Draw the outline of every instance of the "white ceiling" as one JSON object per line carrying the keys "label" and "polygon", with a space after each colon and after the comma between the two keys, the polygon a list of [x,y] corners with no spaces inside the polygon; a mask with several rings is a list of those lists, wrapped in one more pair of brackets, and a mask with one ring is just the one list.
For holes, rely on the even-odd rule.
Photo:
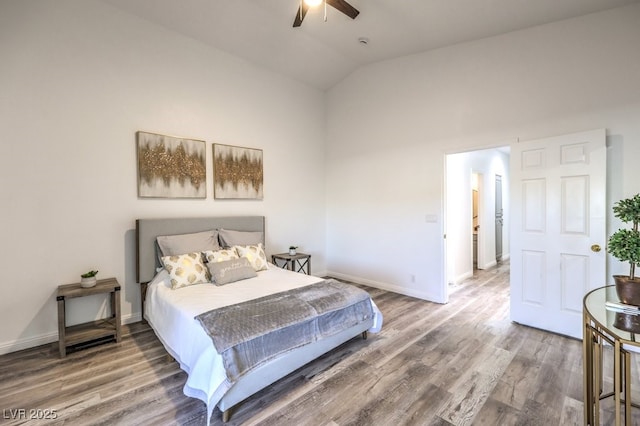
{"label": "white ceiling", "polygon": [[[300,0],[101,0],[120,9],[161,25],[253,63],[283,74],[323,90],[330,88],[356,69],[366,64],[491,36],[639,2],[640,0],[348,0],[361,14],[353,21],[330,6],[327,11],[327,22],[323,21],[324,12],[322,7],[309,11],[301,27],[291,28]],[[369,42],[366,46],[357,41],[361,37],[369,38]]]}

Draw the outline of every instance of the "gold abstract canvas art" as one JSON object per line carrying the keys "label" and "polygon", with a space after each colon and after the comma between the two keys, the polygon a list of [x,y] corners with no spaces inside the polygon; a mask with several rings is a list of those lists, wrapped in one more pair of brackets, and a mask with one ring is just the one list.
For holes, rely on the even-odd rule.
{"label": "gold abstract canvas art", "polygon": [[206,143],[203,141],[138,131],[137,136],[138,185],[138,196],[142,198],[206,198]]}
{"label": "gold abstract canvas art", "polygon": [[263,199],[263,150],[219,144],[213,144],[214,172],[214,198],[219,199]]}

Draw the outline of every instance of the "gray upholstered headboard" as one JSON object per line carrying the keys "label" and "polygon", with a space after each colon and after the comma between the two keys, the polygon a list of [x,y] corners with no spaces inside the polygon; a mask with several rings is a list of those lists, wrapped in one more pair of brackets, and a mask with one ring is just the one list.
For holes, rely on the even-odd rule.
{"label": "gray upholstered headboard", "polygon": [[222,228],[231,230],[246,231],[265,231],[265,216],[236,216],[232,217],[173,218],[157,219],[136,219],[136,279],[138,283],[147,283],[154,277],[156,269],[159,265],[156,253],[156,237],[163,235],[172,235],[190,233]]}

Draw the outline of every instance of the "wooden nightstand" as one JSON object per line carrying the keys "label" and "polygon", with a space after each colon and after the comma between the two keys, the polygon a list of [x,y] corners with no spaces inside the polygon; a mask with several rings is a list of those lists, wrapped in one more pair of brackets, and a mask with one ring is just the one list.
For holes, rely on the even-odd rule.
{"label": "wooden nightstand", "polygon": [[[92,341],[105,340],[109,338],[115,339],[116,343],[121,341],[120,285],[115,278],[109,278],[98,280],[96,286],[89,288],[84,288],[78,283],[63,285],[59,286],[57,294],[58,314],[59,346],[60,356],[65,358],[67,348]],[[104,293],[110,293],[111,311],[111,317],[68,327],[66,325],[66,320],[65,301],[68,299]]]}
{"label": "wooden nightstand", "polygon": [[[289,253],[282,253],[278,254],[272,254],[272,261],[276,266],[296,272],[305,273],[310,276],[310,261],[311,255],[303,253],[298,253],[294,255],[290,255]],[[304,268],[306,267],[306,273]],[[280,261],[282,263],[277,263]]]}

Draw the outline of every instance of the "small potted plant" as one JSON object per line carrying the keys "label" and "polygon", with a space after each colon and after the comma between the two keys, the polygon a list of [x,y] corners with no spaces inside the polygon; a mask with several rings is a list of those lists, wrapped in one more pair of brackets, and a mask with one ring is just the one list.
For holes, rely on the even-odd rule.
{"label": "small potted plant", "polygon": [[89,288],[95,286],[97,282],[97,280],[96,276],[98,272],[97,270],[92,270],[81,275],[81,279],[80,283],[81,287],[85,288]]}
{"label": "small potted plant", "polygon": [[625,223],[632,223],[632,229],[623,228],[616,231],[608,240],[607,251],[619,260],[623,262],[628,262],[630,266],[630,270],[629,275],[614,275],[616,291],[621,302],[630,305],[640,306],[640,278],[635,278],[635,269],[637,264],[640,263],[640,232],[637,227],[640,222],[640,194],[636,194],[634,197],[621,200],[614,204],[613,208],[614,216],[618,218]]}
{"label": "small potted plant", "polygon": [[299,247],[291,245],[289,248],[289,254],[293,256],[297,254],[296,249]]}

